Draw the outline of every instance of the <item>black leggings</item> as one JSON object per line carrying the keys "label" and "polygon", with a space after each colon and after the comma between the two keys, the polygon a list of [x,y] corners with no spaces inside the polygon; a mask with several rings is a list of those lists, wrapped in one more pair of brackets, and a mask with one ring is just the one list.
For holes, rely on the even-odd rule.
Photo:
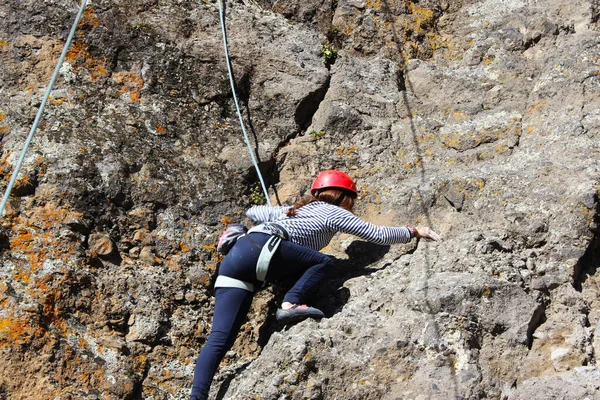
{"label": "black leggings", "polygon": [[[196,362],[191,397],[195,399],[203,400],[207,399],[211,382],[218,366],[224,355],[232,346],[249,310],[252,301],[253,293],[237,288],[217,288],[215,295],[215,306],[211,333]],[[318,251],[286,241],[282,241],[270,264],[266,279],[267,282],[285,278],[297,278],[296,282],[284,297],[284,301],[300,304],[304,303],[307,297],[316,290],[318,286],[326,277],[331,265],[331,259]],[[256,265],[261,249],[270,236],[262,233],[253,233],[240,238],[220,264],[219,274],[252,283],[257,287],[263,283],[256,281]]]}

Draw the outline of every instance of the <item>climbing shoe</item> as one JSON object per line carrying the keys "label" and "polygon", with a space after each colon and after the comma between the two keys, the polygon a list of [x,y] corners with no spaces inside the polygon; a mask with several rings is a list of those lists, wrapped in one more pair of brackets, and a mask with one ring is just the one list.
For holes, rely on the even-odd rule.
{"label": "climbing shoe", "polygon": [[286,310],[279,308],[276,313],[276,318],[278,322],[285,324],[293,324],[301,321],[307,318],[319,319],[325,316],[322,311],[318,309],[313,307],[309,307],[305,305],[294,305],[294,306]]}

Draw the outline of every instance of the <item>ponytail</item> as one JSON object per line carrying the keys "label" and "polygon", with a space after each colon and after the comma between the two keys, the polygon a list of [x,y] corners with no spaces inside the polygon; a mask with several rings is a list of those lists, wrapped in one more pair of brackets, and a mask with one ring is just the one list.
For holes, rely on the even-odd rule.
{"label": "ponytail", "polygon": [[344,190],[338,189],[326,189],[321,191],[317,191],[314,196],[306,197],[294,205],[285,213],[289,217],[294,216],[299,208],[316,201],[322,201],[339,207],[347,210],[351,212],[354,204],[354,194]]}

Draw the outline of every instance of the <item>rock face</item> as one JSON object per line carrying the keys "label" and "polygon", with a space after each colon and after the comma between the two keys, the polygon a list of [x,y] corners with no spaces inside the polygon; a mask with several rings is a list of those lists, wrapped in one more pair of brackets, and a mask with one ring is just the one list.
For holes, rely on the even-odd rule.
{"label": "rock face", "polygon": [[[336,167],[350,172],[361,191],[356,213],[375,224],[427,224],[443,235],[443,242],[379,247],[342,234],[323,251],[337,258],[337,267],[314,301],[329,317],[287,328],[277,325],[272,314],[285,289],[278,286],[257,294],[248,321],[217,375],[211,397],[222,399],[464,399],[599,398],[600,310],[599,246],[600,136],[600,10],[596,1],[355,1],[264,1],[228,2],[226,19],[233,69],[244,118],[274,202],[291,203],[306,193],[317,171]],[[236,116],[223,55],[217,3],[209,1],[94,0],[86,10],[2,220],[0,242],[0,398],[21,399],[183,399],[189,394],[195,359],[210,330],[213,303],[212,284],[220,260],[214,242],[227,222],[241,220],[246,207],[264,201]],[[7,184],[77,10],[76,1],[0,1],[0,181]]]}

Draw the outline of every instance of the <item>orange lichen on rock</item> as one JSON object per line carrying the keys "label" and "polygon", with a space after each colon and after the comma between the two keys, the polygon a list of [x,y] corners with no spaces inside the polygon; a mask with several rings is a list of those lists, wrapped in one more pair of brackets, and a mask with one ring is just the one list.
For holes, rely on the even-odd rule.
{"label": "orange lichen on rock", "polygon": [[54,203],[49,203],[43,206],[34,209],[25,216],[18,216],[14,221],[13,230],[17,233],[9,239],[9,247],[12,253],[15,266],[14,279],[28,284],[31,279],[31,274],[40,268],[47,261],[59,260],[65,263],[73,262],[79,246],[74,242],[61,240],[52,232],[53,228],[58,229],[67,218],[81,218],[81,214],[58,206]]}
{"label": "orange lichen on rock", "polygon": [[62,291],[58,289],[55,289],[46,294],[42,302],[42,319],[45,326],[52,326],[56,329],[62,334],[66,334],[67,325],[66,321],[62,317],[62,313],[61,309],[57,304],[63,295]]}
{"label": "orange lichen on rock", "polygon": [[[98,27],[102,25],[97,18],[95,14],[95,10],[89,6],[84,12],[81,19],[79,24],[79,28],[88,27],[92,30],[96,29]],[[79,36],[85,35],[85,32],[79,31]]]}
{"label": "orange lichen on rock", "polygon": [[125,93],[129,93],[130,99],[135,102],[139,101],[141,98],[141,90],[143,87],[144,82],[141,76],[132,72],[126,71],[122,71],[116,73],[112,75],[112,79],[115,83],[123,85],[121,89],[119,90],[119,94],[122,95]]}
{"label": "orange lichen on rock", "polygon": [[9,167],[8,158],[11,156],[12,152],[13,151],[9,151],[6,155],[6,156],[1,159],[0,162],[0,175],[2,175],[3,174],[11,168],[6,168]]}
{"label": "orange lichen on rock", "polygon": [[190,246],[189,246],[185,243],[182,241],[180,242],[179,243],[179,248],[182,252],[186,253],[192,250]]}
{"label": "orange lichen on rock", "polygon": [[86,69],[90,75],[92,82],[96,82],[101,77],[107,75],[107,61],[98,59],[92,56],[88,45],[81,41],[76,41],[67,53],[65,59],[66,61],[71,63],[74,69],[82,67]]}
{"label": "orange lichen on rock", "polygon": [[27,340],[31,337],[31,333],[35,331],[35,329],[25,317],[4,317],[0,319],[0,348],[5,348],[11,345],[18,345],[29,342]]}

